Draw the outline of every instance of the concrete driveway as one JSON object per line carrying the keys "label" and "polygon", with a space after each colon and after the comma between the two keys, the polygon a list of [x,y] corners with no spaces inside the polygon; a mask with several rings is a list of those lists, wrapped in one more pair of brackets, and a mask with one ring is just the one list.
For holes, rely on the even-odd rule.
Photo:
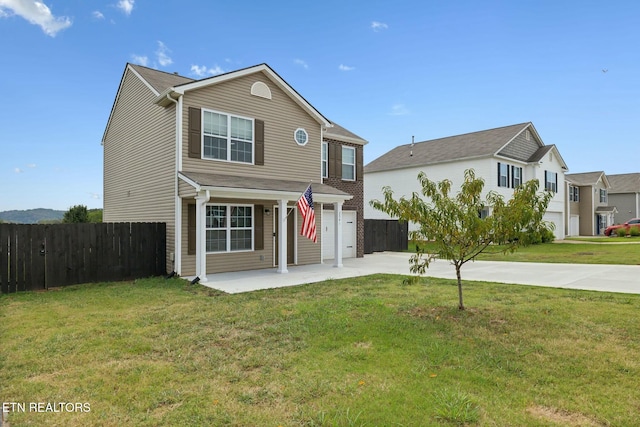
{"label": "concrete driveway", "polygon": [[[484,281],[585,290],[640,294],[640,266],[575,264],[528,263],[510,262],[476,261],[465,264],[462,268],[463,281]],[[274,269],[258,270],[228,273],[210,274],[202,285],[229,293],[237,293],[318,282],[330,279],[337,279],[381,273],[410,275],[409,264],[410,253],[384,252],[367,255],[363,258],[344,259],[344,267],[338,268],[333,267],[330,260],[325,264],[298,266],[291,266],[288,273],[280,274]],[[439,260],[431,264],[424,276],[455,279],[455,268],[447,261]]]}

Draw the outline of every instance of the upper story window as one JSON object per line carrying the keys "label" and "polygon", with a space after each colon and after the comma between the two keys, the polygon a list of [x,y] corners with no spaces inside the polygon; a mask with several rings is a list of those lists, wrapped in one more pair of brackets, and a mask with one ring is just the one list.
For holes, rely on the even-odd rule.
{"label": "upper story window", "polygon": [[572,202],[579,202],[579,187],[571,185],[569,187],[569,200]]}
{"label": "upper story window", "polygon": [[328,175],[328,143],[323,141],[322,146],[321,162],[322,172],[322,177],[327,179]]}
{"label": "upper story window", "polygon": [[545,190],[550,191],[556,193],[558,188],[557,183],[557,173],[549,171],[545,171]]}
{"label": "upper story window", "polygon": [[605,189],[600,189],[599,193],[600,197],[600,203],[607,203],[607,190]]}
{"label": "upper story window", "polygon": [[509,185],[509,166],[506,164],[498,162],[498,187],[508,187]]}
{"label": "upper story window", "polygon": [[301,128],[298,128],[294,133],[294,137],[298,145],[305,146],[308,141],[308,135],[305,129]]}
{"label": "upper story window", "polygon": [[522,184],[522,167],[520,167],[512,166],[512,188],[516,188]]}
{"label": "upper story window", "polygon": [[354,147],[342,146],[342,179],[354,181],[356,178],[356,158],[355,151],[356,151]]}
{"label": "upper story window", "polygon": [[504,163],[498,162],[498,187],[515,188],[522,184],[522,167],[512,166]]}
{"label": "upper story window", "polygon": [[245,163],[253,163],[254,138],[253,131],[253,120],[249,119],[207,110],[203,110],[203,158]]}
{"label": "upper story window", "polygon": [[223,252],[246,251],[253,250],[253,206],[249,205],[206,205],[206,252]]}

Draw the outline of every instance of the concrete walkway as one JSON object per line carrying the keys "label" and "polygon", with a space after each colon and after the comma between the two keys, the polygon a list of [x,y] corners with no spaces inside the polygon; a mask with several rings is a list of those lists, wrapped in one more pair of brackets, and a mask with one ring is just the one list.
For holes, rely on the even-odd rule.
{"label": "concrete walkway", "polygon": [[[469,281],[486,281],[574,289],[640,294],[640,266],[577,264],[526,263],[516,262],[476,261],[465,264],[462,268],[462,279]],[[345,259],[343,268],[334,268],[328,260],[326,264],[298,266],[291,266],[288,273],[282,274],[276,273],[275,268],[271,269],[227,273],[211,274],[207,276],[208,282],[201,282],[202,285],[229,293],[237,293],[317,282],[332,279],[337,279],[383,273],[409,275],[409,263],[410,253],[383,252],[367,255],[363,258]],[[455,279],[455,268],[447,261],[439,260],[431,264],[424,276]]]}

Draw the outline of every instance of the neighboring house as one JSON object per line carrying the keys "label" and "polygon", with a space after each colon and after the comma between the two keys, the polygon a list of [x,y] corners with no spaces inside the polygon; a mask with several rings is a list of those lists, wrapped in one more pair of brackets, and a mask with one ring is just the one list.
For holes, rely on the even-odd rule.
{"label": "neighboring house", "polygon": [[605,173],[601,171],[596,172],[565,174],[567,190],[568,235],[572,236],[579,235],[585,236],[602,235],[607,226],[613,224],[616,207],[609,202],[608,191],[611,185]]}
{"label": "neighboring house", "polygon": [[[343,237],[343,218],[362,218],[362,150],[366,141],[329,121],[267,65],[263,64],[200,80],[196,80],[128,63],[125,68],[103,137],[104,153],[104,221],[157,221],[167,223],[167,269],[183,276],[198,276],[202,282],[209,273],[277,267],[278,272],[287,273],[287,265],[320,263],[331,257],[335,266],[341,266],[343,254],[356,257],[363,245],[358,222],[349,229],[355,241]],[[298,234],[303,220],[295,204],[310,183],[312,185],[317,231],[317,244]],[[323,133],[329,147],[342,145],[350,148],[340,157],[323,157]],[[342,172],[323,177],[324,160]]]}
{"label": "neighboring house", "polygon": [[417,178],[419,172],[424,171],[431,181],[451,180],[453,189],[459,189],[463,182],[465,169],[474,169],[477,177],[485,179],[484,193],[495,191],[507,198],[511,196],[515,187],[528,180],[538,179],[541,191],[546,189],[554,193],[543,219],[554,224],[554,232],[557,239],[563,239],[565,231],[564,176],[567,167],[555,145],[545,145],[531,122],[488,130],[398,146],[365,166],[365,219],[390,219],[386,214],[372,208],[368,202],[373,199],[383,200],[382,188],[389,185],[394,192],[395,197],[408,196],[421,190]]}
{"label": "neighboring house", "polygon": [[609,195],[609,203],[617,208],[617,213],[614,214],[614,224],[621,224],[632,218],[640,218],[640,173],[631,173],[625,174],[608,175],[608,179],[610,184]]}

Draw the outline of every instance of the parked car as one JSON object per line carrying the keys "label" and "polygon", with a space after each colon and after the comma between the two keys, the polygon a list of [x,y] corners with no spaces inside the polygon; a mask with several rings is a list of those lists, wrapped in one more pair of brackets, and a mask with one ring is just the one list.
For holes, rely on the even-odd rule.
{"label": "parked car", "polygon": [[605,236],[613,236],[617,235],[616,230],[620,228],[624,228],[626,229],[626,233],[629,234],[629,231],[632,225],[633,226],[640,227],[640,218],[633,218],[623,224],[612,225],[606,228],[604,232]]}

